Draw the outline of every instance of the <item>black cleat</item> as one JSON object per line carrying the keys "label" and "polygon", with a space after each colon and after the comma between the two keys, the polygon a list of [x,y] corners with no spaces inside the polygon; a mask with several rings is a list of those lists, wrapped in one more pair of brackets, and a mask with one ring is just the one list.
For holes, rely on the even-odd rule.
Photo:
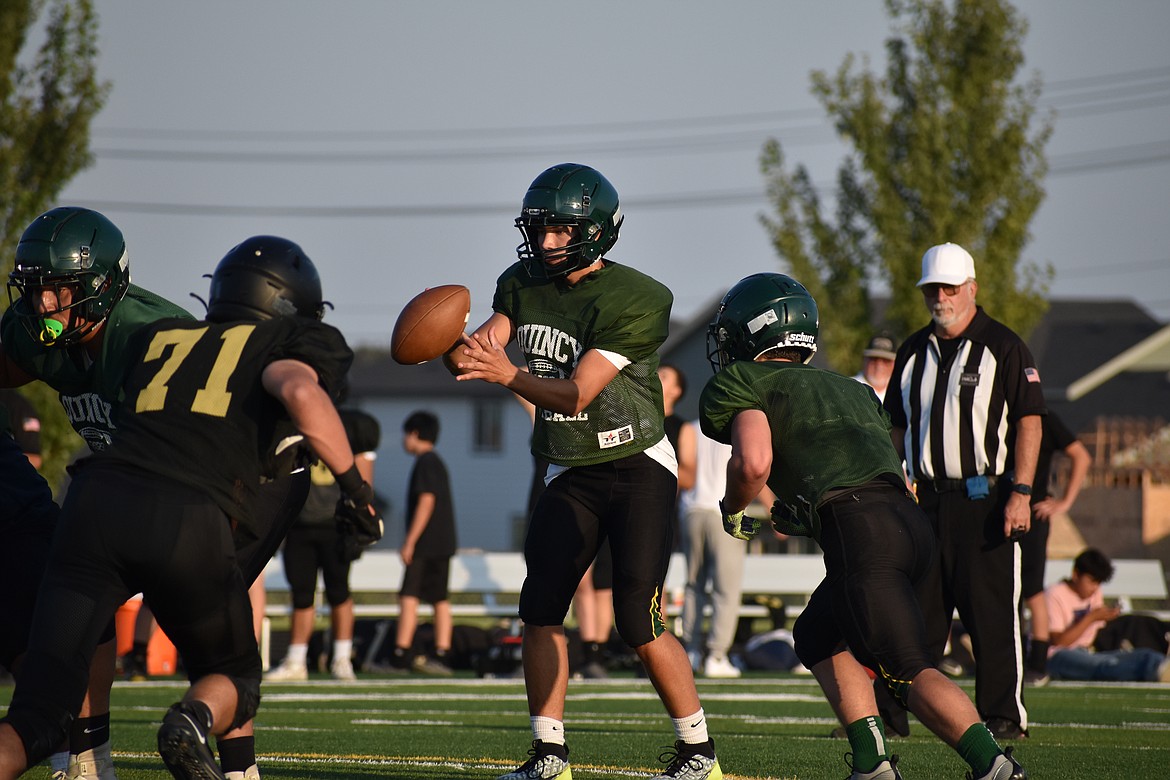
{"label": "black cleat", "polygon": [[219,768],[208,742],[209,723],[203,723],[204,717],[195,706],[187,702],[180,702],[172,706],[165,715],[157,736],[159,753],[173,777],[183,780],[225,780],[225,776]]}

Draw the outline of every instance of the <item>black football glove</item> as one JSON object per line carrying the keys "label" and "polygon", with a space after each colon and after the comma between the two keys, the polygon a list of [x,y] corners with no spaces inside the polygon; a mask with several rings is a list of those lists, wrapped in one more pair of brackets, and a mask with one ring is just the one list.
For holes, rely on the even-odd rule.
{"label": "black football glove", "polygon": [[771,518],[775,531],[790,536],[799,536],[814,537],[814,530],[810,521],[813,514],[811,507],[802,497],[797,497],[800,502],[799,508],[779,500],[774,501],[771,511]]}
{"label": "black football glove", "polygon": [[363,548],[374,544],[382,538],[384,531],[383,519],[373,506],[374,493],[372,487],[362,479],[355,466],[343,474],[337,475],[337,482],[343,494],[335,510],[335,518],[338,530],[343,536],[352,537],[351,541]]}
{"label": "black football glove", "polygon": [[384,531],[384,524],[381,516],[369,503],[359,505],[352,499],[344,497],[338,502],[335,512],[335,518],[338,530],[342,535],[351,537],[361,547],[367,547],[376,543],[382,538]]}

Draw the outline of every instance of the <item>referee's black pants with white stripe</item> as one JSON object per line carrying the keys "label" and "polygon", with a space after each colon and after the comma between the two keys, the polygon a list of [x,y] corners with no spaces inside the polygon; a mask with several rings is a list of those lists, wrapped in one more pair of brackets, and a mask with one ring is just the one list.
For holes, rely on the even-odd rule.
{"label": "referee's black pants with white stripe", "polygon": [[[922,508],[931,519],[938,538],[945,621],[948,625],[955,608],[971,638],[976,666],[976,705],[982,719],[1004,718],[1027,730],[1028,718],[1023,699],[1023,649],[1019,612],[1022,583],[1020,545],[1005,540],[1003,511],[1010,493],[1011,482],[1001,479],[984,499],[969,499],[962,489],[940,492],[920,485],[918,496]],[[941,660],[945,638],[936,638],[933,649]]]}

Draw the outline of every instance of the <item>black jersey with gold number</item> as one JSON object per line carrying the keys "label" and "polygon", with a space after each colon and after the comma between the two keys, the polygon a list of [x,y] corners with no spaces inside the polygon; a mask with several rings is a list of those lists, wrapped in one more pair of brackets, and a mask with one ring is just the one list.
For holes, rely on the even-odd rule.
{"label": "black jersey with gold number", "polygon": [[136,357],[128,373],[124,401],[116,413],[117,429],[112,448],[96,456],[103,462],[120,462],[207,491],[228,515],[246,526],[251,524],[253,498],[260,483],[262,468],[278,437],[277,424],[289,418],[281,403],[262,387],[261,375],[268,364],[281,359],[296,359],[314,368],[321,384],[336,401],[353,356],[339,331],[318,321],[292,317],[258,322],[213,323],[202,321],[166,320],[144,329],[136,341]]}

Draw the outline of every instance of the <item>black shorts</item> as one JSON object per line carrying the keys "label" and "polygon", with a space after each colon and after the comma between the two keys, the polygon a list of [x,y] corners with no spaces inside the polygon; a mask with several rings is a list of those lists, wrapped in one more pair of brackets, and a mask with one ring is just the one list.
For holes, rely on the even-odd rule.
{"label": "black shorts", "polygon": [[895,681],[907,681],[932,664],[930,638],[942,628],[927,625],[927,617],[941,613],[938,559],[931,523],[906,490],[884,483],[871,483],[857,492],[837,497],[820,507],[826,578],[815,590],[793,628],[797,655],[808,668],[847,647],[861,663]]}
{"label": "black shorts", "polygon": [[327,602],[332,608],[350,599],[348,580],[352,561],[344,553],[341,538],[334,524],[330,522],[326,524],[296,525],[288,530],[283,549],[283,558],[285,574],[289,584],[294,609],[307,609],[314,605],[318,571],[321,572]]}
{"label": "black shorts", "polygon": [[448,590],[450,561],[450,556],[434,557],[420,557],[416,556],[404,571],[400,595],[414,597],[425,603],[433,604],[448,600],[449,596]]}
{"label": "black shorts", "polygon": [[670,511],[678,487],[675,475],[643,452],[608,463],[570,468],[556,477],[542,493],[533,512],[525,546],[527,573],[520,600],[520,616],[527,624],[547,626],[562,625],[584,572],[597,556],[603,540],[608,539],[612,555],[615,624],[624,641],[633,648],[650,642],[666,630],[658,606],[672,547]]}

